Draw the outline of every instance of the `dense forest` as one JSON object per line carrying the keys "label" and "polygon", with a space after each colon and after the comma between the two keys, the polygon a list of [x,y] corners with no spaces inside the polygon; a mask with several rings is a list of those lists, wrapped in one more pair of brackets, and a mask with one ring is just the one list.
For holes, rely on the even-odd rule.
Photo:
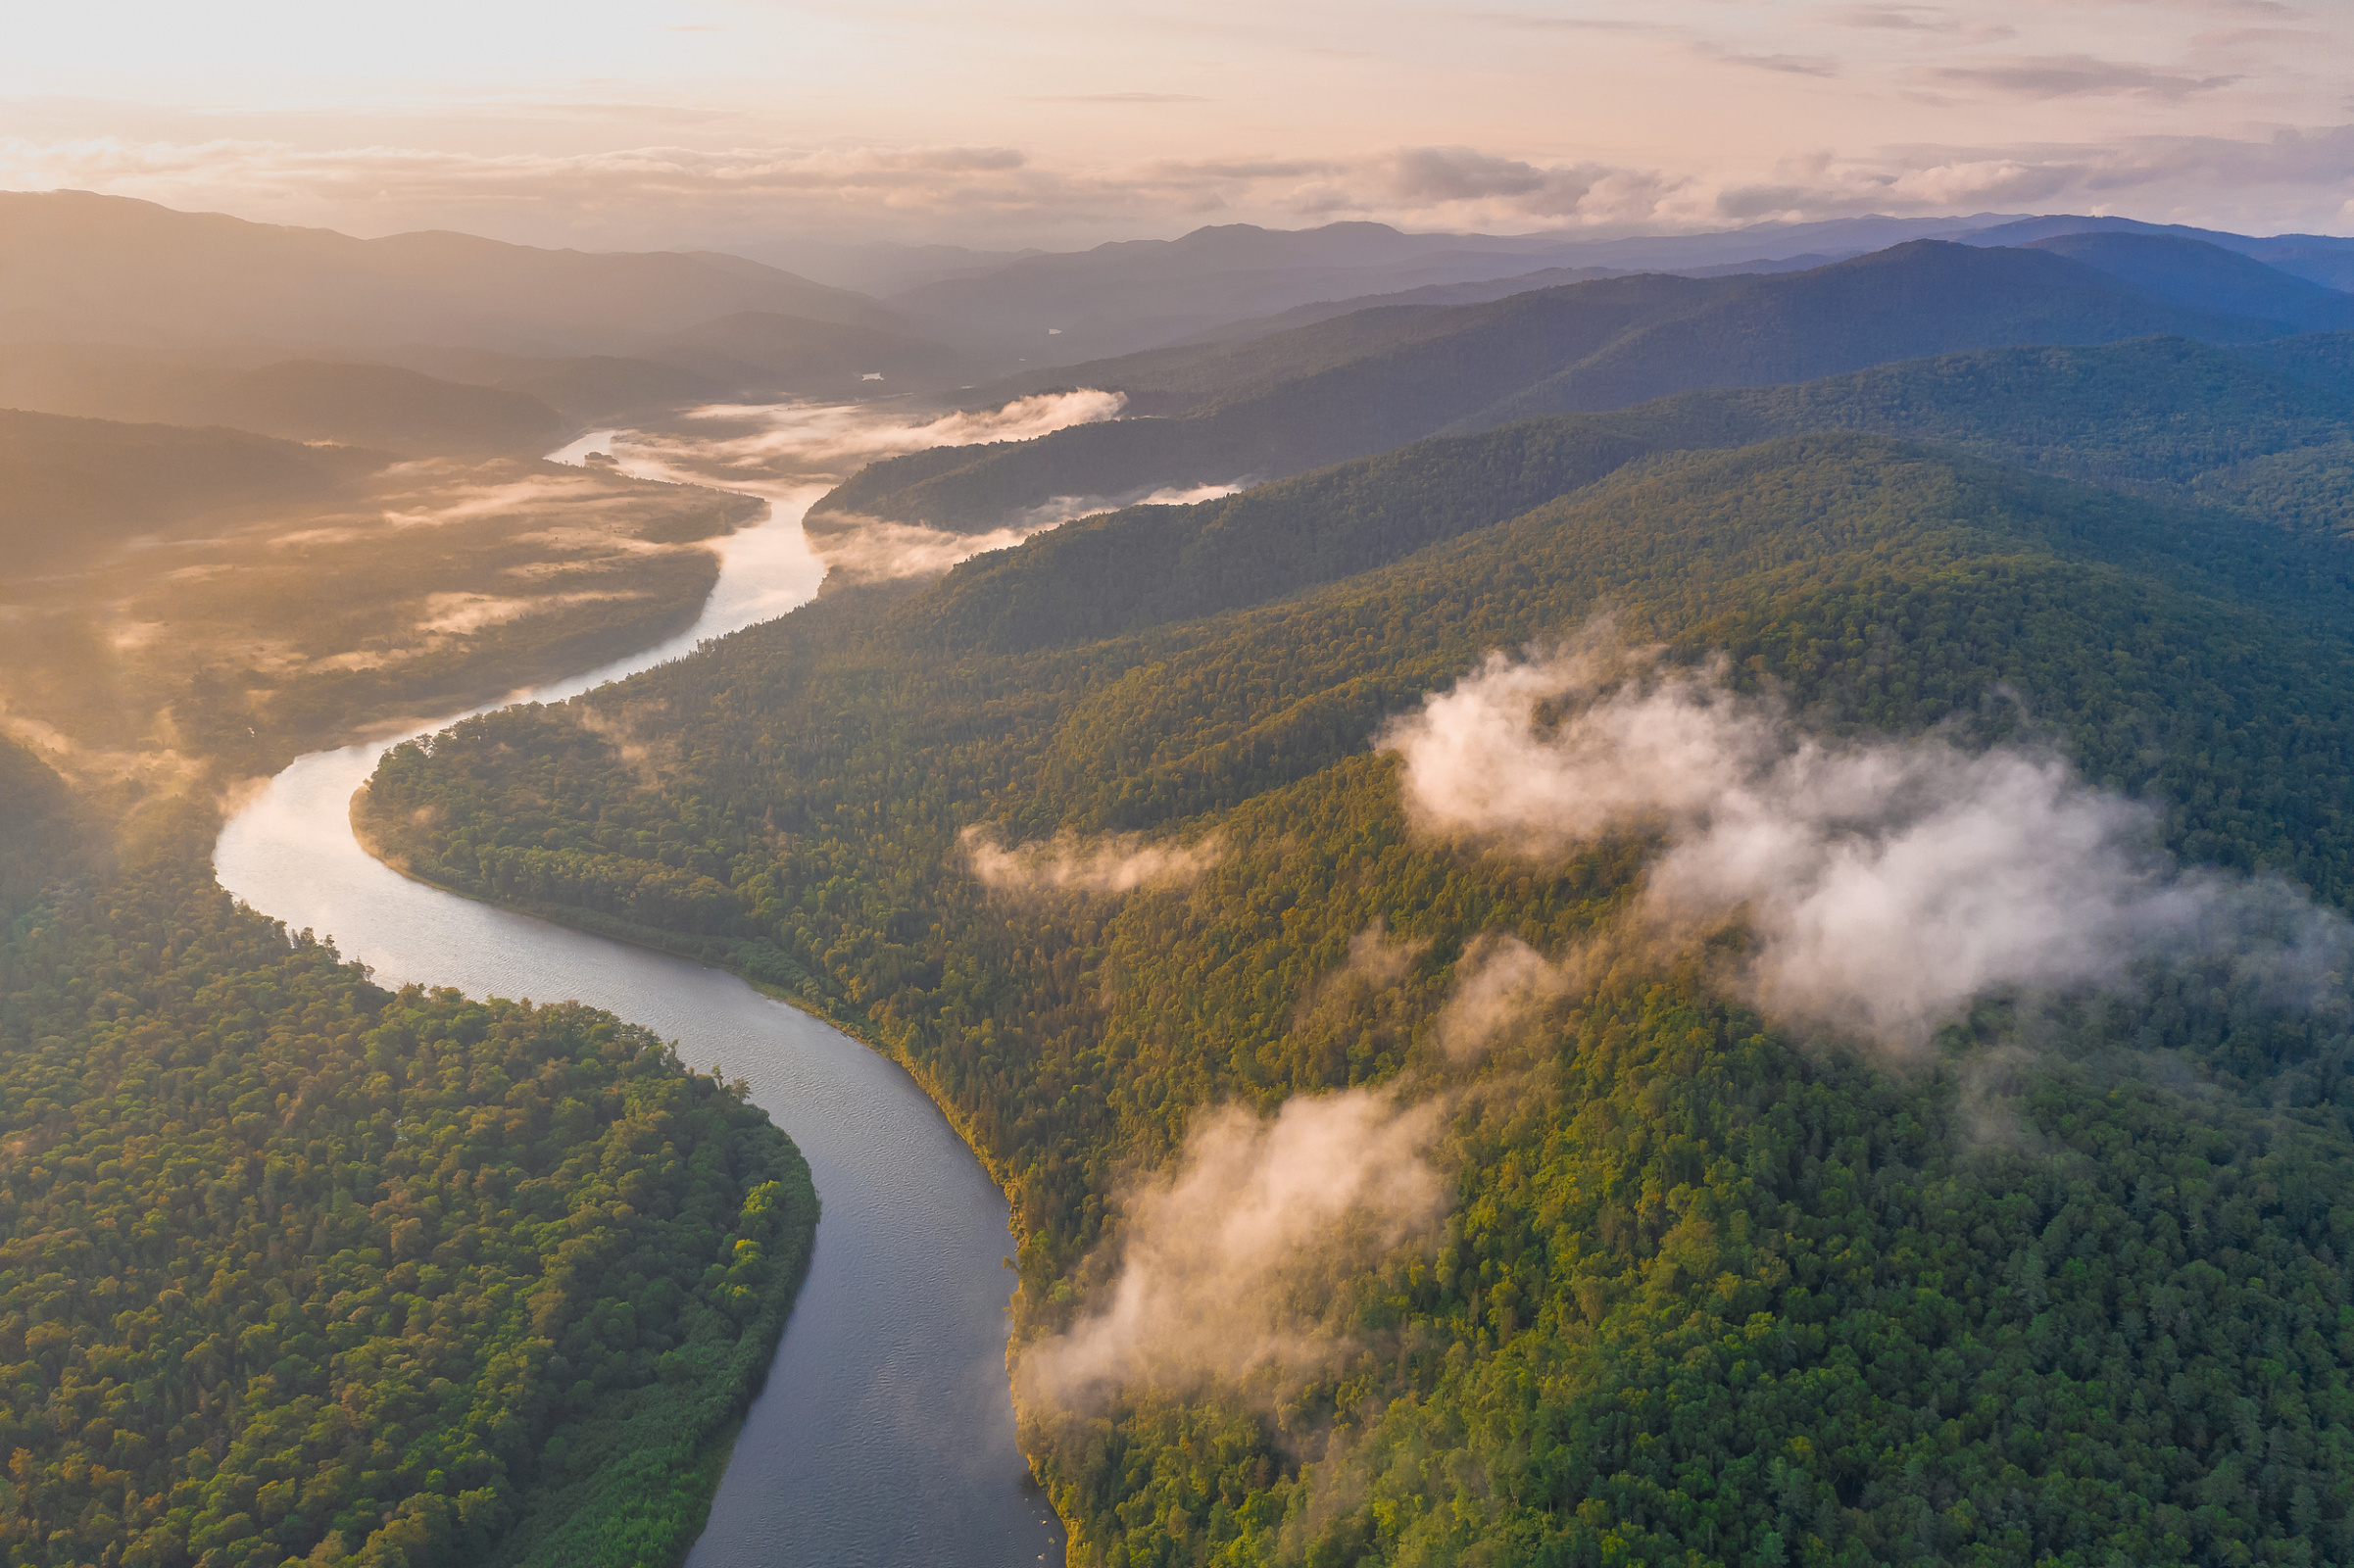
{"label": "dense forest", "polygon": [[15,1561],[237,1562],[637,1562],[675,1559],[694,1536],[736,1416],[762,1374],[806,1254],[815,1203],[805,1166],[764,1116],[711,1080],[685,1073],[653,1036],[585,1009],[470,1002],[451,992],[386,994],[327,949],[237,908],[178,857],[20,915],[0,952],[8,1244],[0,1277],[12,1490],[0,1527]]}
{"label": "dense forest", "polygon": [[0,1547],[11,1564],[641,1564],[679,1561],[699,1531],[743,1409],[764,1377],[813,1240],[817,1199],[800,1154],[737,1087],[692,1073],[652,1034],[586,1007],[471,1001],[452,991],[385,990],[324,944],[237,906],[212,879],[212,812],[173,801],[112,817],[17,746],[0,741]]}
{"label": "dense forest", "polygon": [[[709,542],[760,513],[757,499],[518,459],[394,462],[390,452],[0,409],[0,1552],[10,1564],[649,1564],[680,1561],[700,1532],[742,1412],[765,1375],[813,1241],[817,1200],[802,1157],[742,1092],[689,1072],[661,1041],[607,1014],[376,986],[366,971],[228,899],[209,865],[221,802],[254,777],[389,716],[448,710],[639,649],[691,622],[718,570]],[[299,366],[244,378],[306,435],[350,434],[337,419],[401,420],[408,371],[352,378]],[[482,394],[432,416],[499,446],[555,416],[526,398],[522,430],[484,425],[506,395]],[[148,412],[254,416],[254,402]]]}
{"label": "dense forest", "polygon": [[398,462],[387,452],[270,439],[228,428],[136,424],[0,409],[0,705],[82,784],[136,775],[152,789],[205,789],[274,770],[299,754],[392,719],[459,710],[640,650],[691,624],[718,572],[712,542],[761,514],[759,500],[692,485],[635,481],[611,468],[482,457]]}
{"label": "dense forest", "polygon": [[[815,508],[984,532],[1058,496],[1141,496],[1162,487],[1269,480],[1444,432],[1486,429],[1542,415],[1620,409],[1681,391],[1795,383],[1919,357],[2007,345],[2106,344],[2163,333],[2234,345],[2280,338],[2292,327],[2145,291],[2107,271],[2044,251],[1918,241],[1803,272],[1701,279],[1650,273],[1529,291],[1494,303],[1434,310],[1379,308],[1241,344],[1172,347],[1073,368],[1066,384],[1123,391],[1148,417],[1073,426],[1037,440],[916,453],[874,464]],[[1007,386],[1036,389],[1034,375]]]}
{"label": "dense forest", "polygon": [[[1925,735],[2064,755],[2089,787],[2143,802],[2166,851],[2194,865],[2279,877],[2341,910],[2354,901],[2354,560],[2344,539],[2341,390],[2322,375],[2162,340],[2096,350],[2011,350],[1444,438],[1191,509],[1143,508],[1072,525],[917,587],[846,592],[571,706],[503,711],[388,756],[360,810],[383,851],[433,881],[722,963],[841,1021],[907,1060],[1009,1186],[1022,1235],[1017,1337],[1035,1349],[1087,1323],[1113,1281],[1144,1171],[1183,1158],[1205,1108],[1360,1089],[1437,1106],[1445,1225],[1381,1246],[1294,1310],[1334,1354],[1291,1377],[1128,1377],[1104,1399],[1024,1398],[1025,1440],[1086,1561],[1112,1564],[1441,1562],[2332,1562],[2354,1551],[2346,1164],[2354,1145],[2343,974],[2301,999],[2216,956],[2152,959],[2114,986],[1981,999],[1901,1062],[1744,1004],[1702,952],[1631,952],[1523,1008],[1505,1045],[1475,1060],[1447,1048],[1447,1010],[1502,937],[1551,956],[1605,939],[1642,892],[1652,842],[1633,831],[1536,860],[1418,832],[1377,731],[1487,657],[1574,631],[1598,612],[1829,739]],[[1068,868],[1151,850],[1170,875],[1091,881]],[[985,883],[974,833],[1017,869]]]}

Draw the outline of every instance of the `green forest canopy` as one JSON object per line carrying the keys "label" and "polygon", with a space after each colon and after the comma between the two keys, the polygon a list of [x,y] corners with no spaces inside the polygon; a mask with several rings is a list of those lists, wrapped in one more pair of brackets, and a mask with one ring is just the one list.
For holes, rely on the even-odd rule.
{"label": "green forest canopy", "polygon": [[[1642,845],[1607,841],[1550,866],[1467,855],[1410,833],[1372,729],[1486,654],[1573,628],[1600,605],[1686,656],[1723,650],[1743,688],[1778,687],[1816,728],[2049,737],[2096,783],[2151,801],[2170,848],[2194,863],[2283,873],[2341,909],[2353,898],[2354,586],[2326,469],[2284,465],[2301,514],[2241,474],[2343,440],[2343,410],[2317,388],[2183,344],[2011,352],[1442,440],[1194,509],[1142,509],[1072,526],[911,591],[839,595],[569,708],[508,710],[389,756],[364,806],[376,832],[424,876],[729,964],[855,1026],[907,1060],[1013,1187],[1023,1238],[1020,1334],[1050,1333],[1082,1306],[1121,1171],[1173,1151],[1197,1106],[1462,1072],[1484,1085],[1448,1128],[1454,1212],[1439,1248],[1403,1248],[1349,1285],[1328,1320],[1360,1353],[1274,1404],[1212,1390],[1136,1387],[1102,1413],[1026,1409],[1024,1433],[1086,1559],[1109,1563],[1634,1561],[2322,1562],[2354,1552],[2345,1166],[2354,1133],[2344,1011],[2283,1009],[2227,967],[2176,965],[2127,996],[2073,998],[2032,1020],[1995,998],[1940,1035],[1938,1066],[1900,1075],[1769,1024],[1674,963],[1615,972],[1563,1001],[1506,1069],[1448,1069],[1429,1035],[1468,943],[1503,931],[1550,953],[1599,928],[1641,874]],[[966,871],[958,834],[983,822],[1012,842],[1115,830],[1223,847],[1192,887],[1121,898],[990,899]],[[1301,1004],[1376,924],[1419,956],[1344,1008]],[[1795,433],[1870,412],[1904,436]],[[2136,489],[2134,497],[1996,466],[1993,457]]]}
{"label": "green forest canopy", "polygon": [[0,1550],[10,1564],[256,1565],[643,1564],[680,1561],[701,1528],[742,1410],[764,1377],[813,1239],[817,1199],[801,1155],[740,1090],[686,1071],[661,1040],[599,1011],[381,989],[328,948],[232,903],[210,874],[211,812],[170,802],[110,821],[24,749],[0,739]]}
{"label": "green forest canopy", "polygon": [[[1802,272],[1697,279],[1649,273],[1532,291],[1491,303],[1410,314],[1382,308],[1238,345],[1164,349],[1071,370],[1068,383],[1130,392],[1152,417],[1075,425],[1035,440],[928,451],[875,463],[814,507],[952,529],[988,531],[1055,497],[1142,495],[1160,488],[1276,478],[1447,431],[1478,430],[1545,415],[1622,409],[1680,391],[1790,384],[1927,356],[2011,346],[2112,343],[2167,333],[2213,343],[2261,344],[2291,329],[2155,297],[2090,267],[2041,251],[1918,241]],[[1215,396],[1204,396],[1198,372],[1212,368],[1224,378]]]}

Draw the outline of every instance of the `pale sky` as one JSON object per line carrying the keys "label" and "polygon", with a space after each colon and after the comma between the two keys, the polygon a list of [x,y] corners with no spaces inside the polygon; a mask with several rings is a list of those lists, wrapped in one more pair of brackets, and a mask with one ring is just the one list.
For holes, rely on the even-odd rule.
{"label": "pale sky", "polygon": [[1034,0],[214,0],[12,1],[0,61],[0,188],[79,187],[368,235],[431,226],[588,248],[716,246],[777,256],[803,241],[881,240],[1065,248],[1238,220],[1289,227],[1358,217],[1417,229],[1651,231],[1865,213],[2099,212],[2249,230],[2354,231],[2354,0],[2009,0],[1964,5],[1681,0],[1450,5],[1219,0],[1161,5]]}

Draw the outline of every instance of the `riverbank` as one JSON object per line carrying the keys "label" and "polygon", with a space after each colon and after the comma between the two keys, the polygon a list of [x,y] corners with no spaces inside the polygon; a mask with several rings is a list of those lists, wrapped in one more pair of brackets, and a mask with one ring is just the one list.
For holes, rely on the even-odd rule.
{"label": "riverbank", "polygon": [[[808,1157],[824,1204],[813,1260],[762,1391],[748,1413],[714,1495],[709,1524],[688,1560],[697,1568],[784,1563],[987,1568],[1063,1556],[1061,1525],[1039,1501],[1017,1444],[1005,1368],[1007,1274],[999,1264],[1013,1249],[1005,1195],[926,1091],[903,1066],[791,1002],[692,957],[503,910],[404,876],[367,854],[352,831],[351,801],[390,743],[307,756],[280,772],[224,828],[216,855],[223,886],[292,926],[326,932],[388,980],[455,986],[472,995],[569,995],[656,1029],[692,1064],[740,1081]],[[660,647],[525,697],[556,702],[806,602],[824,573],[800,543],[797,507],[772,499],[771,518],[723,542],[721,580],[698,624]]]}

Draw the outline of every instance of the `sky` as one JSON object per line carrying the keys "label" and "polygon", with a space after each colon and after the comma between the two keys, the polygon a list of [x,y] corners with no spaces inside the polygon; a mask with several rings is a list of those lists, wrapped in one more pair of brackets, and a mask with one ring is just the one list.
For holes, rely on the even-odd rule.
{"label": "sky", "polygon": [[407,0],[17,3],[0,59],[0,189],[82,188],[368,235],[434,227],[594,249],[718,247],[780,261],[817,246],[874,242],[1063,249],[1246,220],[1284,228],[1365,218],[1415,230],[1664,232],[1867,214],[2102,213],[2252,231],[2354,233],[2354,0],[1997,0],[1966,5],[1676,0],[1465,4],[1208,0],[1154,5],[1046,0]]}

